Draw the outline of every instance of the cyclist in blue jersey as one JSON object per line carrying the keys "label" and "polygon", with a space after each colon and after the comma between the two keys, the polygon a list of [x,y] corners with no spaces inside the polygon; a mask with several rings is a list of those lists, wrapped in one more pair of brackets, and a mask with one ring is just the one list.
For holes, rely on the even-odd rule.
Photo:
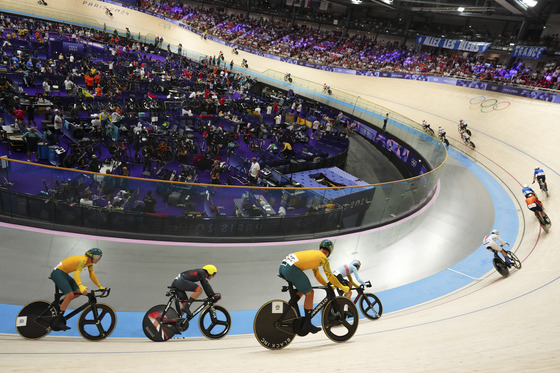
{"label": "cyclist in blue jersey", "polygon": [[531,194],[535,195],[535,193],[532,188],[531,188],[526,184],[524,184],[522,190],[523,195],[524,193],[525,198],[529,198],[527,197]]}
{"label": "cyclist in blue jersey", "polygon": [[534,173],[533,182],[534,184],[535,180],[540,180],[544,184],[545,190],[549,189],[547,188],[546,177],[544,172],[540,167],[536,167]]}
{"label": "cyclist in blue jersey", "polygon": [[341,284],[349,287],[348,292],[344,293],[344,296],[350,300],[352,293],[351,288],[360,286],[353,281],[352,275],[354,275],[356,280],[363,286],[366,286],[366,284],[359,276],[358,271],[361,266],[361,262],[358,260],[353,260],[350,264],[341,266],[336,269],[333,274],[337,277]]}

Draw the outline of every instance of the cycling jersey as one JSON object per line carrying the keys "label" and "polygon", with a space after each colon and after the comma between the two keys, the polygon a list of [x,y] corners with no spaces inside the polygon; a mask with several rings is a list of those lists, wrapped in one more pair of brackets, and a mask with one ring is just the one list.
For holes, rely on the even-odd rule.
{"label": "cycling jersey", "polygon": [[329,262],[327,256],[319,250],[308,250],[306,251],[301,251],[290,254],[284,259],[283,264],[289,265],[293,265],[303,271],[311,269],[317,281],[323,285],[327,285],[327,283],[318,270],[319,267],[323,267],[324,272],[327,277],[328,281],[340,289],[343,286],[331,271]]}
{"label": "cycling jersey", "polygon": [[535,177],[539,177],[540,175],[540,177],[545,176],[544,172],[543,170],[539,168],[534,171],[534,175]]}
{"label": "cycling jersey", "polygon": [[492,233],[488,235],[486,235],[483,239],[483,246],[488,249],[490,250],[497,251],[501,251],[502,247],[501,245],[505,245],[506,243],[507,242],[503,241],[499,235]]}
{"label": "cycling jersey", "polygon": [[358,287],[360,285],[358,285],[354,282],[352,278],[352,274],[354,274],[356,278],[356,279],[360,284],[364,286],[366,285],[364,281],[359,277],[357,268],[351,264],[347,265],[344,265],[337,268],[333,273],[336,277],[339,273],[340,274],[344,277],[345,277],[351,282],[354,287]]}
{"label": "cycling jersey", "polygon": [[80,277],[80,273],[86,266],[89,272],[89,276],[93,283],[99,287],[101,286],[94,272],[93,263],[86,264],[88,257],[84,255],[79,255],[77,256],[73,256],[66,258],[59,263],[55,268],[60,270],[68,274],[69,273],[74,272],[73,278],[78,286],[83,286]]}
{"label": "cycling jersey", "polygon": [[527,207],[532,211],[542,211],[542,204],[535,195],[530,195],[526,200]]}
{"label": "cycling jersey", "polygon": [[181,277],[183,279],[187,281],[194,282],[200,282],[206,295],[211,298],[215,294],[208,280],[208,275],[206,271],[202,269],[193,269],[181,273],[177,278]]}
{"label": "cycling jersey", "polygon": [[532,188],[528,187],[524,187],[526,188],[522,188],[522,191],[525,197],[527,198],[529,194],[533,194],[534,195],[535,193]]}

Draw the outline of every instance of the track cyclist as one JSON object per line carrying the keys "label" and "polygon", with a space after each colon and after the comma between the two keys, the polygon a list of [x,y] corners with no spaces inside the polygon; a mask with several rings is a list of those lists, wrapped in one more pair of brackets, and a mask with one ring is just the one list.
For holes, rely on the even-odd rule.
{"label": "track cyclist", "polygon": [[325,239],[320,243],[319,250],[311,250],[301,251],[289,254],[282,262],[279,269],[280,275],[293,284],[298,291],[298,297],[305,296],[304,303],[305,317],[302,329],[307,332],[316,333],[322,329],[311,324],[311,313],[313,309],[313,299],[314,293],[309,278],[305,275],[303,271],[311,269],[318,282],[326,287],[327,283],[320,273],[318,269],[321,265],[329,282],[345,293],[350,291],[349,287],[341,284],[331,271],[328,259],[334,248],[331,240]]}
{"label": "track cyclist", "polygon": [[504,241],[499,235],[499,230],[493,230],[490,234],[485,236],[483,239],[483,245],[486,249],[495,253],[500,252],[503,256],[509,268],[513,265],[509,258],[506,254],[503,248],[503,245],[507,245],[508,243]]}
{"label": "track cyclist", "polygon": [[544,172],[541,168],[537,166],[534,171],[533,183],[537,180],[541,181],[544,184],[545,190],[549,190],[548,189],[546,181],[546,177]]}
{"label": "track cyclist", "polygon": [[[361,262],[358,260],[353,260],[350,264],[341,266],[336,269],[333,273],[338,279],[340,283],[351,288],[360,286],[353,281],[352,275],[353,273],[356,279],[361,285],[365,287],[366,283],[359,277],[358,271],[361,266]],[[344,294],[346,298],[350,299],[352,294],[351,290]]]}
{"label": "track cyclist", "polygon": [[541,213],[545,223],[550,224],[550,220],[544,210],[544,208],[542,202],[537,198],[535,194],[529,194],[526,198],[526,203],[528,208],[536,214],[539,212]]}
{"label": "track cyclist", "polygon": [[[178,289],[179,299],[182,301],[183,307],[180,312],[187,314],[188,319],[191,319],[193,316],[190,310],[190,305],[201,295],[203,290],[209,298],[214,297],[214,301],[220,300],[221,296],[219,293],[215,293],[210,285],[208,280],[212,279],[217,273],[217,269],[213,264],[208,264],[201,268],[188,270],[181,273],[173,280],[171,286]],[[186,296],[186,291],[193,292],[190,298]],[[202,287],[194,283],[199,281]]]}
{"label": "track cyclist", "polygon": [[[92,281],[101,290],[105,289],[101,285],[94,272],[93,265],[99,262],[102,256],[102,251],[98,248],[92,248],[83,255],[71,256],[64,259],[57,265],[51,273],[50,277],[55,284],[65,296],[60,306],[60,312],[53,321],[52,326],[53,331],[71,329],[66,326],[66,321],[64,317],[64,313],[71,301],[81,295],[87,295],[87,287],[83,285],[80,276],[81,270],[87,267],[89,272],[89,276]],[[68,274],[74,272],[73,278]]]}

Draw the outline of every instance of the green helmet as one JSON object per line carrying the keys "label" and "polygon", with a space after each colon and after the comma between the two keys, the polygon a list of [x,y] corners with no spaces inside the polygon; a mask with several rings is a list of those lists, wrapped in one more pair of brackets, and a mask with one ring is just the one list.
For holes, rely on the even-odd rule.
{"label": "green helmet", "polygon": [[86,256],[92,259],[97,259],[97,260],[101,259],[102,255],[102,250],[98,248],[92,248],[85,253]]}
{"label": "green helmet", "polygon": [[321,241],[319,249],[324,249],[328,251],[330,255],[334,249],[334,248],[333,244],[331,240],[326,239],[322,241]]}

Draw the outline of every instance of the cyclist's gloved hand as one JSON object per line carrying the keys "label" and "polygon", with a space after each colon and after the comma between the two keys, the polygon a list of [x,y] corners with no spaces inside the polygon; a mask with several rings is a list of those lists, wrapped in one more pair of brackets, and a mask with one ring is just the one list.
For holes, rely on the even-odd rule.
{"label": "cyclist's gloved hand", "polygon": [[87,292],[87,287],[83,285],[79,285],[79,290],[82,294],[86,292]]}
{"label": "cyclist's gloved hand", "polygon": [[99,286],[99,290],[105,290],[106,288],[102,286]]}
{"label": "cyclist's gloved hand", "polygon": [[340,289],[345,293],[349,292],[350,290],[351,289],[347,286],[342,286]]}
{"label": "cyclist's gloved hand", "polygon": [[212,298],[213,302],[216,302],[220,300],[221,298],[221,294],[219,293],[215,293],[213,297]]}

